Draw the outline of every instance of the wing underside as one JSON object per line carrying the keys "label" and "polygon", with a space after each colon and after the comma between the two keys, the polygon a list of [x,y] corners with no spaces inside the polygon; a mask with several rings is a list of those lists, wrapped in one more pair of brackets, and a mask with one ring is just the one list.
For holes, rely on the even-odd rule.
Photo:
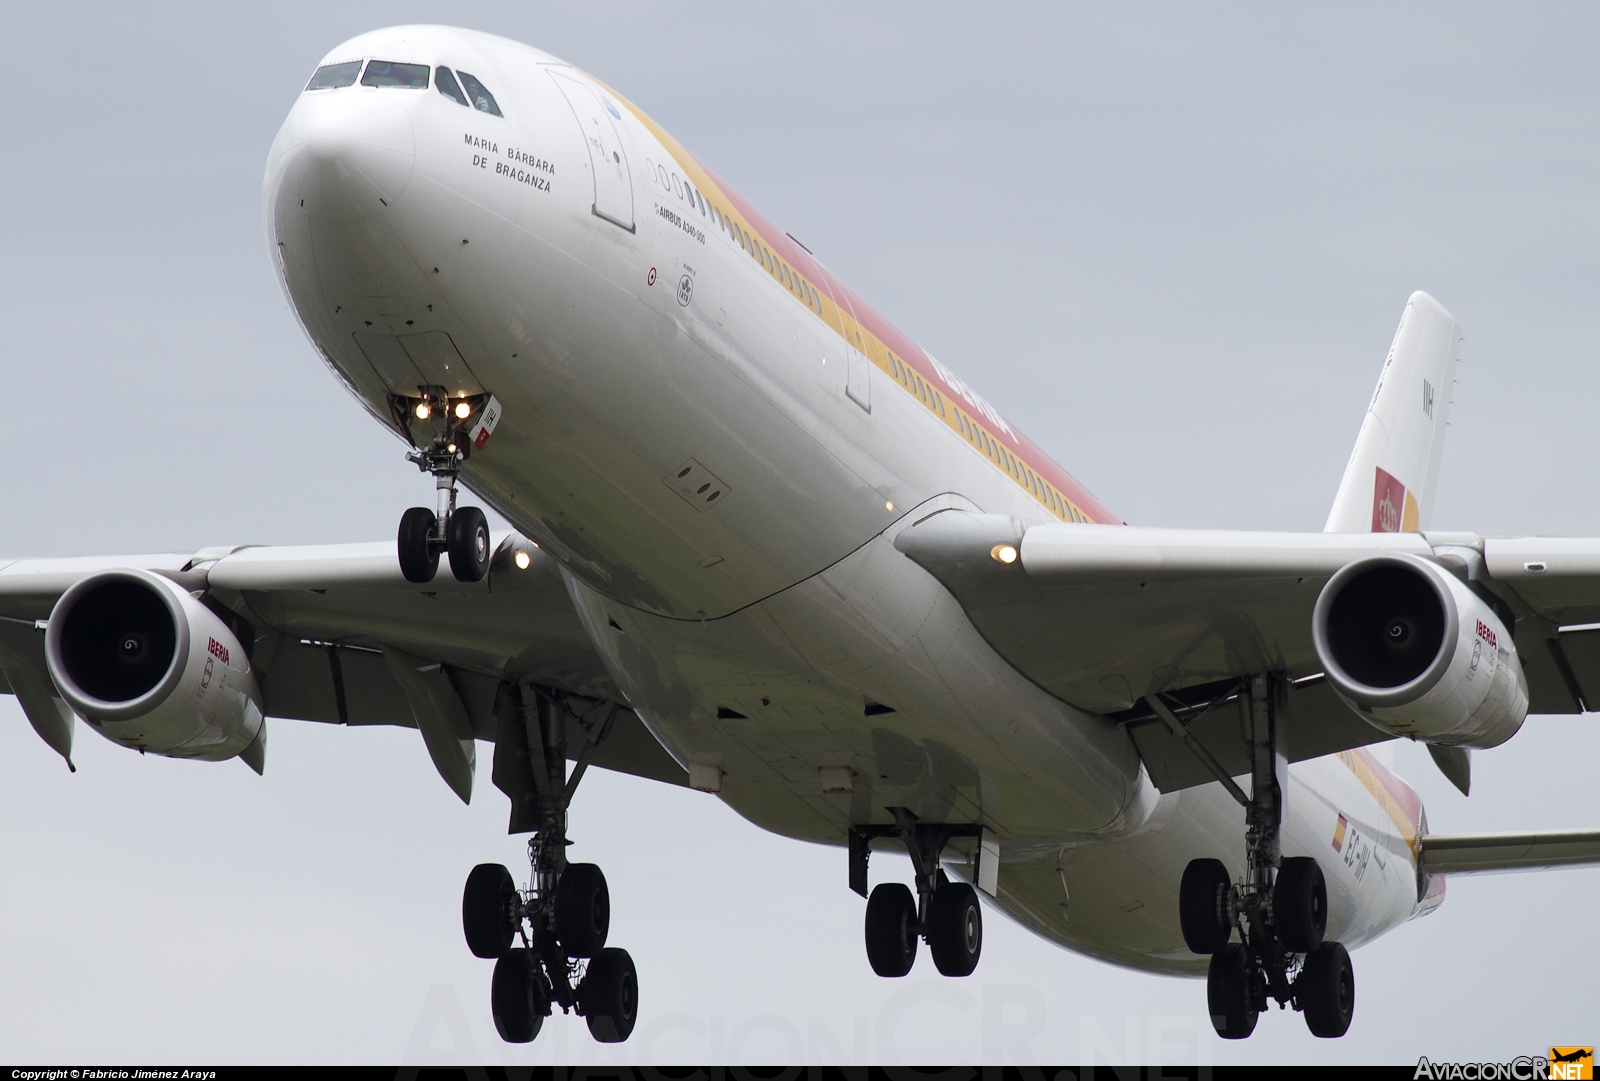
{"label": "wing underside", "polygon": [[[1285,743],[1291,762],[1389,739],[1350,709],[1324,684],[1311,636],[1311,611],[1328,578],[1352,561],[1379,553],[1404,553],[1435,561],[1461,576],[1513,625],[1535,712],[1577,713],[1600,701],[1600,541],[1551,538],[1488,538],[1456,533],[1313,534],[1175,530],[1062,523],[1030,524],[1010,517],[949,510],[934,514],[900,533],[895,545],[948,588],[998,654],[1062,700],[1126,726],[1158,788],[1167,791],[1208,782],[1216,775],[1183,742],[1198,741],[1233,776],[1247,761],[1237,738],[1238,681],[1256,672],[1277,672],[1288,679]],[[1161,705],[1176,715],[1186,736],[1161,715]]]}
{"label": "wing underside", "polygon": [[[399,572],[392,543],[307,547],[215,549],[187,555],[17,561],[0,568],[0,693],[15,693],[40,735],[66,757],[70,749],[70,716],[45,672],[41,630],[61,592],[88,574],[120,567],[147,568],[205,597],[204,603],[224,618],[249,653],[267,716],[356,726],[381,725],[422,728],[436,765],[464,799],[471,793],[471,762],[443,763],[434,733],[441,711],[428,705],[444,701],[452,735],[470,747],[473,740],[495,741],[501,722],[497,705],[502,687],[512,682],[563,696],[578,705],[617,702],[621,698],[579,621],[558,566],[536,547],[513,535],[500,544],[484,581],[464,584],[445,574],[423,587],[407,582]],[[605,740],[589,753],[593,765],[676,784],[687,784],[687,774],[624,703],[608,723]]]}

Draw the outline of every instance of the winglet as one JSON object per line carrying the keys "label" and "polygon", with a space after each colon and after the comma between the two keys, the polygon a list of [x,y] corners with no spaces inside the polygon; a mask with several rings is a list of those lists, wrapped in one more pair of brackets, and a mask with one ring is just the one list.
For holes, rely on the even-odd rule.
{"label": "winglet", "polygon": [[1451,314],[1426,293],[1416,292],[1409,298],[1324,530],[1331,533],[1416,532],[1428,527],[1435,494],[1461,337],[1460,328]]}

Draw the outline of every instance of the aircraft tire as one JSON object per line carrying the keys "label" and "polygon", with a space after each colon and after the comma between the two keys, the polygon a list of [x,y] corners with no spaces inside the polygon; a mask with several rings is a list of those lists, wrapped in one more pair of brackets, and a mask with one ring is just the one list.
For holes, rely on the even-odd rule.
{"label": "aircraft tire", "polygon": [[608,888],[603,874],[597,864],[568,864],[562,875],[555,894],[554,917],[557,939],[570,958],[595,958],[604,948],[609,928],[610,910]]}
{"label": "aircraft tire", "polygon": [[1338,942],[1324,942],[1308,954],[1295,985],[1296,996],[1311,1034],[1320,1038],[1337,1038],[1345,1035],[1352,1021],[1355,1001],[1355,985],[1352,966],[1346,948]]}
{"label": "aircraft tire", "polygon": [[1324,875],[1315,859],[1308,857],[1294,857],[1282,861],[1275,880],[1273,896],[1273,918],[1283,949],[1290,953],[1310,954],[1322,944],[1327,922],[1327,896]]}
{"label": "aircraft tire", "polygon": [[438,555],[429,548],[428,541],[436,522],[435,514],[426,508],[413,507],[404,512],[400,521],[397,540],[397,555],[402,574],[410,582],[424,584],[432,581],[437,571]]}
{"label": "aircraft tire", "polygon": [[917,906],[911,891],[902,883],[881,883],[872,890],[868,901],[865,918],[865,941],[868,958],[876,975],[886,977],[903,977],[910,972],[917,954]]}
{"label": "aircraft tire", "polygon": [[510,947],[515,935],[512,905],[517,892],[511,873],[500,864],[480,864],[470,872],[463,891],[462,910],[463,929],[470,950],[475,956],[488,959],[502,957]]}
{"label": "aircraft tire", "polygon": [[1207,994],[1209,1010],[1215,1031],[1222,1039],[1244,1039],[1253,1032],[1258,1016],[1253,999],[1250,967],[1247,953],[1242,945],[1228,942],[1211,955],[1207,981]]}
{"label": "aircraft tire", "polygon": [[579,1004],[592,1036],[600,1043],[621,1043],[631,1034],[637,1019],[638,991],[636,970],[630,955],[623,949],[607,948],[600,951],[590,962],[578,990]]}
{"label": "aircraft tire", "polygon": [[529,1043],[538,1035],[548,1008],[536,968],[538,962],[533,950],[525,948],[507,950],[496,963],[491,984],[491,1006],[496,1030],[504,1041],[511,1043]]}
{"label": "aircraft tire", "polygon": [[1227,918],[1227,899],[1232,886],[1232,879],[1225,865],[1217,859],[1194,859],[1187,866],[1180,882],[1179,905],[1180,925],[1185,943],[1192,952],[1202,955],[1213,955],[1229,942],[1233,929]]}
{"label": "aircraft tire", "polygon": [[463,506],[451,514],[448,525],[447,549],[451,571],[458,581],[478,582],[486,575],[492,554],[486,517],[480,508]]}
{"label": "aircraft tire", "polygon": [[929,904],[928,937],[931,952],[936,966],[941,974],[952,977],[963,977],[971,974],[977,966],[981,953],[983,932],[981,905],[976,892],[969,883],[945,881],[935,890]]}

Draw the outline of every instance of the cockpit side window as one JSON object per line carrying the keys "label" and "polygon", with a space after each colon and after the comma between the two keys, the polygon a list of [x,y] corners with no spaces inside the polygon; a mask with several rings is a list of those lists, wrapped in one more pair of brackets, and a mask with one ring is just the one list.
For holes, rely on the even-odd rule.
{"label": "cockpit side window", "polygon": [[450,69],[441,65],[435,72],[435,85],[441,94],[463,106],[468,106],[469,102],[462,91]]}
{"label": "cockpit side window", "polygon": [[318,68],[305,88],[308,91],[348,87],[354,84],[363,62],[358,61],[326,65]]}
{"label": "cockpit side window", "polygon": [[473,105],[479,110],[495,116],[503,116],[493,96],[481,82],[466,72],[458,70],[460,81]]}
{"label": "cockpit side window", "polygon": [[388,88],[425,89],[429,86],[429,65],[373,60],[368,63],[360,84],[367,87]]}

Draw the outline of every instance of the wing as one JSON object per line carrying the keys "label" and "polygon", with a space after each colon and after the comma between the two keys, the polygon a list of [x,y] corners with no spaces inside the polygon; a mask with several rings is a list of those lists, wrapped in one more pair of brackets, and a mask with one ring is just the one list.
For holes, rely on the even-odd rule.
{"label": "wing", "polygon": [[1518,608],[1517,643],[1529,681],[1532,712],[1565,713],[1591,712],[1600,707],[1600,539],[1531,537],[1525,538],[1489,538],[1482,543],[1487,570]]}
{"label": "wing", "polygon": [[[56,600],[70,586],[91,573],[124,567],[154,571],[196,594],[246,643],[267,716],[352,725],[384,724],[420,728],[439,771],[464,800],[470,793],[474,739],[495,741],[502,718],[496,702],[504,685],[537,687],[583,711],[621,698],[579,621],[557,564],[534,545],[515,535],[498,544],[488,575],[481,583],[459,583],[445,571],[427,585],[410,584],[400,573],[392,543],[207,549],[194,554],[19,561],[0,567],[0,693],[16,693],[35,728],[65,757],[70,751],[71,713],[56,694],[44,664],[41,631]],[[687,784],[687,775],[630,709],[619,708],[589,759],[598,766],[677,784]]]}
{"label": "wing", "polygon": [[1573,627],[1575,620],[1600,620],[1600,542],[1541,539],[1487,540],[1466,533],[1286,533],[1174,530],[1064,523],[1028,524],[1010,517],[947,510],[904,529],[895,545],[948,587],[995,650],[1036,683],[1068,702],[1127,726],[1157,786],[1167,792],[1212,780],[1215,773],[1184,746],[1180,735],[1156,707],[1164,703],[1231,775],[1241,774],[1247,761],[1226,704],[1236,696],[1239,679],[1255,672],[1278,672],[1290,677],[1287,744],[1292,762],[1390,738],[1351,710],[1323,683],[1311,632],[1312,608],[1329,577],[1354,560],[1378,553],[1406,553],[1440,562],[1480,587],[1515,632],[1536,711],[1576,712],[1584,708],[1583,681],[1590,679],[1600,702],[1600,628]]}

